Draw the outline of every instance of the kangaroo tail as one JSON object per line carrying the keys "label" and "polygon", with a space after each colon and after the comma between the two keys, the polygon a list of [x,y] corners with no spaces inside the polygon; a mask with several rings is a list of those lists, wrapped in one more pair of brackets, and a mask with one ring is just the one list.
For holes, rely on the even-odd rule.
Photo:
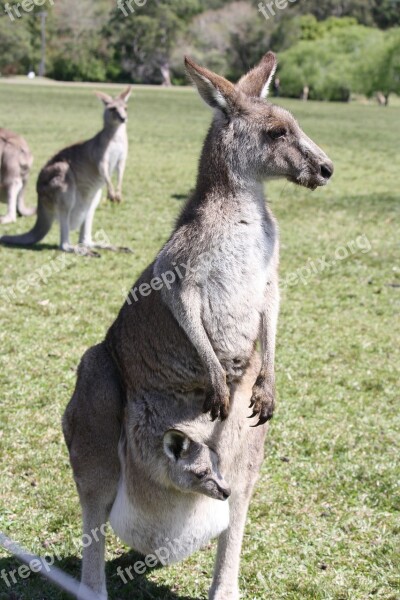
{"label": "kangaroo tail", "polygon": [[39,201],[38,206],[36,223],[30,231],[24,234],[11,236],[7,235],[0,237],[0,243],[15,246],[30,246],[35,244],[40,241],[46,236],[50,229],[54,219],[54,215]]}
{"label": "kangaroo tail", "polygon": [[18,207],[17,205],[18,214],[22,217],[27,217],[35,215],[37,212],[37,208],[35,207],[27,207],[24,201],[24,200],[23,196],[21,196],[18,201]]}

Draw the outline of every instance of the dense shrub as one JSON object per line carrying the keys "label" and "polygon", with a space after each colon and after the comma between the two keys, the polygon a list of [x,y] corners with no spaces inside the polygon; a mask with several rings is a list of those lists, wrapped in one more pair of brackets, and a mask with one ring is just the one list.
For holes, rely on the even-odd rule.
{"label": "dense shrub", "polygon": [[311,99],[338,101],[349,101],[352,92],[368,92],[359,75],[362,63],[371,46],[381,43],[384,34],[376,29],[358,25],[349,20],[329,19],[322,24],[318,24],[323,35],[312,40],[301,40],[291,48],[282,53],[281,58],[280,76],[283,94],[294,97],[301,97],[304,86],[308,86]]}

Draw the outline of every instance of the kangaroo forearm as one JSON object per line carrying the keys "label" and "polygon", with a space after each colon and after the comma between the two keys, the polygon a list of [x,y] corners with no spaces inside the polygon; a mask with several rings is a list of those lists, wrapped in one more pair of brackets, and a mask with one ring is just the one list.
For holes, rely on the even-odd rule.
{"label": "kangaroo forearm", "polygon": [[275,406],[275,374],[274,370],[275,356],[275,345],[279,306],[279,296],[278,283],[277,278],[269,282],[265,302],[265,308],[261,318],[260,338],[262,351],[262,362],[260,371],[254,386],[250,405],[253,410],[252,416],[259,416],[259,425],[262,425],[273,417]]}
{"label": "kangaroo forearm", "polygon": [[126,159],[123,159],[117,166],[117,176],[118,178],[117,189],[120,194],[122,191],[122,187],[125,170],[126,164]]}
{"label": "kangaroo forearm", "polygon": [[270,299],[270,303],[268,303],[261,320],[261,328],[260,339],[262,351],[262,362],[260,374],[271,383],[274,383],[275,363],[275,354],[276,336],[278,317],[278,303],[275,297]]}
{"label": "kangaroo forearm", "polygon": [[164,291],[163,298],[177,321],[186,334],[190,342],[197,352],[204,366],[206,377],[206,395],[204,405],[204,412],[210,412],[213,421],[220,416],[223,420],[228,416],[230,391],[227,386],[226,375],[209,339],[201,318],[201,297],[196,287],[190,286],[185,290],[180,289],[178,293],[168,290]]}
{"label": "kangaroo forearm", "polygon": [[163,295],[163,299],[172,312],[175,318],[184,331],[195,348],[210,377],[211,381],[215,381],[220,377],[226,377],[204,328],[201,317],[201,300],[198,293],[195,289],[189,289],[181,294],[175,294],[168,290]]}

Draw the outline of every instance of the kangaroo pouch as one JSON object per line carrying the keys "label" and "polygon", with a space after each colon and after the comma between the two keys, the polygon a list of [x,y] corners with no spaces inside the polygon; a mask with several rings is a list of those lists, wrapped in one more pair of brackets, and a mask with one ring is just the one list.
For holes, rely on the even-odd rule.
{"label": "kangaroo pouch", "polygon": [[[159,487],[156,491],[151,482],[153,499],[149,507],[142,483],[138,481],[135,497],[131,499],[128,494],[124,476],[122,476],[120,482],[117,496],[111,511],[110,520],[111,525],[116,535],[132,548],[145,555],[151,554],[156,555],[161,563],[165,565],[182,560],[207,544],[212,539],[219,536],[229,526],[229,503],[216,500],[198,494],[181,492],[177,490]],[[154,511],[153,506],[158,506]]]}

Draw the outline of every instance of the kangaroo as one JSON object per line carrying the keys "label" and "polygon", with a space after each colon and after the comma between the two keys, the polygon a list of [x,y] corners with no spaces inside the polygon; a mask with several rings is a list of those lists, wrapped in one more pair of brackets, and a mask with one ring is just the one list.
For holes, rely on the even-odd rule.
{"label": "kangaroo", "polygon": [[219,458],[215,451],[207,445],[193,440],[180,430],[172,429],[166,432],[163,437],[163,450],[169,461],[168,476],[173,485],[179,490],[186,492],[199,493],[214,499],[221,500],[227,500],[232,492],[219,471]]}
{"label": "kangaroo", "polygon": [[[181,560],[227,528],[229,523],[229,507],[214,501],[226,501],[232,493],[219,469],[220,459],[215,450],[200,440],[211,438],[211,430],[197,418],[198,411],[190,410],[191,423],[183,422],[179,404],[171,409],[170,399],[162,398],[160,404],[179,429],[168,429],[164,434],[160,428],[160,420],[152,418],[143,422],[143,409],[153,411],[149,399],[129,409],[128,443],[125,432],[119,445],[121,472],[117,496],[113,504],[109,521],[116,534],[128,545],[145,555],[151,553],[165,545],[167,539],[180,539],[180,544],[168,557],[168,563]],[[149,507],[149,497],[153,509],[157,504],[160,508],[156,528],[154,524],[154,513]],[[140,437],[131,436],[131,427],[141,427]],[[200,441],[191,439],[185,430],[196,436]],[[140,491],[137,484],[141,480]],[[171,507],[165,511],[165,505]]]}
{"label": "kangaroo", "polygon": [[[145,555],[158,556],[163,566],[182,560],[215,538],[219,537],[214,576],[208,597],[213,600],[239,600],[238,576],[242,541],[248,507],[264,456],[264,443],[268,424],[257,427],[246,426],[249,400],[260,366],[258,355],[254,354],[241,381],[232,388],[231,410],[227,421],[212,421],[202,411],[202,396],[184,403],[181,398],[166,394],[143,394],[138,400],[126,402],[117,368],[105,346],[101,344],[87,351],[80,365],[76,390],[63,416],[63,428],[82,508],[84,539],[92,542],[83,544],[82,583],[95,591],[102,600],[107,600],[104,557],[106,532],[104,525],[109,521],[116,534],[128,545]],[[118,568],[118,573],[124,582],[124,576]],[[257,424],[255,417],[248,425]]]}
{"label": "kangaroo", "polygon": [[33,161],[33,157],[25,139],[17,134],[4,128],[0,128],[0,201],[6,201],[8,206],[7,215],[0,217],[0,224],[7,224],[15,222],[17,218],[17,211],[20,216],[30,216],[36,214],[36,209],[26,207],[24,200],[24,193]]}
{"label": "kangaroo", "polygon": [[[109,199],[116,202],[121,202],[121,191],[128,150],[128,143],[126,127],[127,117],[127,103],[132,90],[129,86],[125,91],[114,99],[106,94],[99,92],[95,93],[105,105],[103,129],[94,137],[88,141],[76,144],[61,151],[52,158],[40,172],[37,183],[38,205],[36,222],[32,230],[25,234],[12,236],[1,236],[0,242],[4,244],[24,246],[30,246],[42,240],[48,233],[55,218],[60,220],[60,250],[67,252],[75,252],[76,248],[70,244],[70,231],[80,228],[79,243],[86,248],[94,247],[92,239],[92,225],[95,212],[100,202],[103,184],[107,185]],[[118,184],[116,192],[110,179],[115,169],[118,173]]]}
{"label": "kangaroo", "polygon": [[[63,427],[83,511],[83,530],[87,534],[107,521],[111,510],[117,531],[136,546],[150,547],[147,541],[157,538],[158,524],[163,516],[163,532],[176,531],[174,514],[180,515],[181,533],[185,538],[194,527],[200,531],[195,547],[219,533],[217,561],[209,598],[213,600],[238,600],[238,574],[241,544],[247,509],[262,458],[266,424],[273,414],[275,401],[274,380],[275,339],[279,304],[278,277],[278,238],[276,222],[265,202],[262,180],[279,176],[312,189],[326,184],[333,174],[333,165],[325,153],[305,135],[290,112],[264,101],[276,68],[275,54],[269,53],[235,85],[186,58],[186,67],[202,98],[214,109],[214,118],[203,148],[196,188],[179,217],[171,237],[155,259],[139,278],[103,342],[87,351],[80,363],[75,391],[64,416]],[[176,502],[170,502],[158,486],[163,485],[171,491],[169,480],[161,477],[158,458],[162,435],[169,429],[178,429],[198,442],[209,444],[221,459],[220,469],[231,488],[229,525],[225,530],[226,516],[219,515],[220,530],[207,506],[200,525],[184,503],[187,499],[180,489]],[[104,538],[84,550],[82,581],[106,598],[104,567]],[[147,466],[134,472],[117,455],[122,427],[126,431],[127,445],[135,465],[144,455]],[[198,440],[185,429],[189,423],[206,428]],[[146,527],[141,527],[144,502],[148,502]],[[260,361],[256,349],[257,340],[261,341]],[[251,419],[248,423],[258,428],[246,428],[245,416]],[[195,494],[193,512],[201,494]],[[150,436],[155,443],[148,451]],[[142,485],[144,498],[138,499]]]}
{"label": "kangaroo", "polygon": [[[198,390],[205,390],[204,410],[211,413],[212,419],[227,417],[229,410],[229,387],[241,378],[259,339],[262,347],[262,366],[254,388],[251,400],[254,415],[259,415],[261,424],[270,419],[274,409],[274,367],[275,341],[279,302],[278,279],[279,248],[277,226],[264,198],[263,179],[282,177],[312,189],[325,185],[333,175],[333,165],[325,153],[302,131],[292,115],[282,108],[263,101],[276,68],[276,56],[269,52],[257,67],[244,76],[236,86],[186,58],[186,67],[202,98],[215,110],[214,119],[204,144],[196,187],[178,219],[174,232],[154,261],[142,274],[107,335],[107,342],[122,373],[124,384],[135,393],[143,389],[173,390],[185,394]],[[183,275],[176,285],[165,284],[175,269]],[[149,336],[148,323],[153,323],[153,335]]]}

